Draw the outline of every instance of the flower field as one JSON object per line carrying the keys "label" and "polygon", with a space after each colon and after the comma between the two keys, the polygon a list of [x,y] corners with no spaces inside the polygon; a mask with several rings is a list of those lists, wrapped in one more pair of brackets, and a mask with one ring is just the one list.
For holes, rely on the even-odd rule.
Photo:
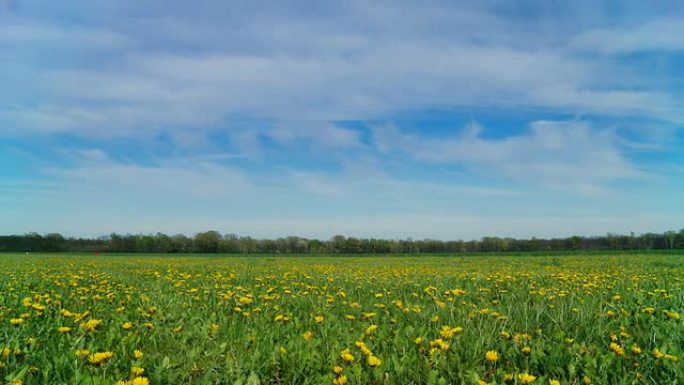
{"label": "flower field", "polygon": [[684,257],[662,255],[595,256],[365,257],[236,257],[66,256],[2,255],[0,259],[0,384],[246,384],[684,384]]}

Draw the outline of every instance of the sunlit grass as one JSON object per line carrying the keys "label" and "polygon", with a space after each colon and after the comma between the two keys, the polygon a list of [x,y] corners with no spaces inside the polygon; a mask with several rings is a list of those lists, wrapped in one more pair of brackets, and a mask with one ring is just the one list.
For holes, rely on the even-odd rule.
{"label": "sunlit grass", "polygon": [[684,260],[679,256],[456,257],[374,257],[370,258],[324,257],[88,257],[0,255],[0,377],[8,383],[43,384],[211,384],[485,384],[641,384],[684,384],[683,351]]}

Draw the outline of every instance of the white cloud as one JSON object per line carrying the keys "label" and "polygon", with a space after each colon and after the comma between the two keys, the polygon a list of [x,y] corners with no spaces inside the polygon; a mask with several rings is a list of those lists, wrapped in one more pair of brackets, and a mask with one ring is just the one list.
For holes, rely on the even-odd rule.
{"label": "white cloud", "polygon": [[238,169],[211,162],[193,162],[189,159],[164,160],[152,165],[131,164],[113,160],[105,153],[99,149],[77,150],[71,154],[76,165],[71,167],[47,166],[44,171],[51,179],[61,184],[55,192],[66,199],[87,195],[89,199],[100,200],[107,202],[113,199],[119,202],[133,202],[154,204],[158,202],[165,202],[169,204],[183,204],[193,200],[204,201],[221,200],[242,197],[254,188],[252,182]]}
{"label": "white cloud", "polygon": [[635,26],[611,28],[600,28],[589,30],[580,34],[573,39],[570,45],[573,49],[598,52],[606,54],[623,54],[648,51],[684,51],[684,17],[668,17],[652,20]]}
{"label": "white cloud", "polygon": [[481,174],[491,173],[519,181],[592,195],[603,193],[605,184],[612,181],[645,177],[644,173],[626,159],[618,146],[618,137],[611,131],[593,129],[585,122],[559,122],[540,121],[532,123],[529,132],[501,139],[483,139],[477,130],[467,129],[462,135],[450,137],[428,138],[401,132],[393,126],[379,126],[374,129],[374,138],[378,148],[385,152],[399,151],[418,160],[431,163],[455,163],[477,171]]}
{"label": "white cloud", "polygon": [[[191,127],[198,131],[238,116],[269,120],[279,125],[270,133],[277,139],[323,137],[318,127],[293,127],[304,121],[371,120],[384,119],[398,112],[457,107],[498,108],[540,108],[556,111],[652,119],[673,122],[683,122],[682,105],[672,91],[626,70],[618,63],[591,55],[576,54],[578,48],[601,51],[614,46],[623,51],[641,49],[650,45],[679,49],[676,19],[654,21],[628,32],[625,45],[615,44],[625,31],[615,29],[580,31],[574,41],[555,38],[556,45],[533,43],[543,39],[514,22],[480,10],[431,6],[409,7],[413,17],[406,18],[407,9],[396,10],[354,3],[333,17],[298,18],[291,15],[266,14],[254,18],[252,25],[231,17],[229,25],[208,22],[193,32],[193,23],[171,16],[160,18],[134,40],[106,28],[59,27],[48,24],[37,29],[35,22],[10,27],[22,33],[4,35],[5,44],[39,40],[44,47],[58,43],[45,37],[58,30],[83,58],[91,57],[89,66],[67,67],[31,62],[30,57],[10,58],[15,67],[39,67],[37,79],[27,84],[39,97],[29,103],[17,102],[12,108],[0,105],[0,114],[7,129],[4,134],[18,135],[33,132],[74,132],[80,135],[141,137],[162,131],[172,133]],[[110,47],[111,60],[99,63],[92,48]],[[188,40],[209,45],[197,50],[180,49]],[[345,133],[328,128],[328,136]],[[168,32],[167,40],[159,41],[162,31]],[[73,34],[88,41],[69,40]],[[349,134],[341,141],[354,142]]]}
{"label": "white cloud", "polygon": [[128,47],[134,42],[124,34],[99,27],[92,28],[75,25],[40,24],[29,21],[25,22],[6,23],[0,26],[0,46],[19,48],[30,48],[36,45],[47,45],[73,50],[102,50],[111,51]]}
{"label": "white cloud", "polygon": [[360,136],[359,132],[351,129],[342,128],[326,122],[295,122],[281,123],[263,133],[265,136],[281,144],[288,145],[293,145],[303,140],[314,146],[321,146],[324,148],[339,148],[348,149],[360,146]]}

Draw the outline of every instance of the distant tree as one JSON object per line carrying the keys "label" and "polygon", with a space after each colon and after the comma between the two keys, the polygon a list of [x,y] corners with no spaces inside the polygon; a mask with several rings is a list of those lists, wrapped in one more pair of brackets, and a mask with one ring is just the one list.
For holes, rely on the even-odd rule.
{"label": "distant tree", "polygon": [[217,253],[219,249],[219,245],[222,238],[218,231],[208,231],[207,232],[199,233],[195,235],[194,242],[194,247],[196,252],[205,253]]}
{"label": "distant tree", "polygon": [[667,249],[673,249],[677,238],[677,233],[674,231],[668,231],[663,234],[663,236],[665,243]]}

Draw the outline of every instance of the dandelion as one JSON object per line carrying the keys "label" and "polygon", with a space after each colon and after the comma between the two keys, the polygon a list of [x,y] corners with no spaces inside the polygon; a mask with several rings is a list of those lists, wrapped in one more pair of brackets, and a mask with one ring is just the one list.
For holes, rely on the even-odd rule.
{"label": "dandelion", "polygon": [[133,366],[131,369],[131,374],[132,372],[133,376],[138,377],[142,376],[144,374],[145,370],[144,368],[136,366]]}
{"label": "dandelion", "polygon": [[99,365],[112,358],[114,354],[111,352],[107,351],[105,352],[100,352],[92,354],[88,357],[88,361],[92,364],[95,365]]}
{"label": "dandelion", "polygon": [[140,350],[134,350],[133,355],[133,357],[137,360],[141,359],[144,355]]}
{"label": "dandelion", "polygon": [[664,357],[666,355],[657,348],[656,347],[653,351],[653,355],[656,359],[660,359]]}
{"label": "dandelion", "polygon": [[624,349],[618,344],[614,342],[611,342],[609,346],[610,350],[612,351],[619,356],[624,356],[625,354]]}
{"label": "dandelion", "polygon": [[663,359],[668,360],[673,362],[677,362],[678,360],[679,359],[675,356],[670,354],[665,354],[663,357]]}
{"label": "dandelion", "polygon": [[62,326],[58,328],[59,333],[66,334],[71,332],[72,330],[72,328],[70,327]]}
{"label": "dandelion", "polygon": [[376,367],[380,366],[382,362],[381,361],[379,358],[373,355],[369,355],[367,358],[367,364],[371,367]]}
{"label": "dandelion", "polygon": [[14,326],[18,326],[24,323],[24,319],[22,318],[13,318],[9,320],[10,324]]}
{"label": "dandelion", "polygon": [[680,315],[678,312],[670,311],[666,310],[665,312],[664,310],[665,315],[670,319],[674,320],[678,320],[680,319]]}
{"label": "dandelion", "polygon": [[537,378],[537,377],[528,373],[520,373],[522,374],[518,374],[518,381],[522,384],[530,384],[534,382]]}
{"label": "dandelion", "polygon": [[81,323],[81,328],[87,331],[95,331],[102,323],[102,321],[97,319],[91,319],[82,324]]}
{"label": "dandelion", "polygon": [[499,360],[500,358],[499,352],[492,350],[485,352],[485,359],[490,362],[495,362]]}
{"label": "dandelion", "polygon": [[341,354],[341,358],[344,359],[342,360],[349,363],[354,361],[355,357],[350,353],[349,349],[345,349]]}
{"label": "dandelion", "polygon": [[132,329],[133,325],[131,322],[124,322],[122,325],[122,329],[127,331],[128,330]]}
{"label": "dandelion", "polygon": [[436,339],[430,342],[430,347],[433,348],[438,348],[445,351],[449,349],[450,345],[443,340],[441,339]]}

